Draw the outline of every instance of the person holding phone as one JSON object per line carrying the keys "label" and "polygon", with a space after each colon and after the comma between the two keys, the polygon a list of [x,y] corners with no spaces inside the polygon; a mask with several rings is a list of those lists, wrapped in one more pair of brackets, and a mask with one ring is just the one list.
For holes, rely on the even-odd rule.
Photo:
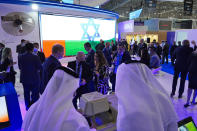
{"label": "person holding phone", "polygon": [[3,80],[4,84],[5,83],[11,82],[14,86],[15,84],[15,79],[16,71],[14,69],[13,65],[17,64],[15,63],[17,62],[13,62],[13,60],[11,48],[4,48],[2,52],[2,56],[0,69],[3,73],[4,70],[6,72],[6,76]]}

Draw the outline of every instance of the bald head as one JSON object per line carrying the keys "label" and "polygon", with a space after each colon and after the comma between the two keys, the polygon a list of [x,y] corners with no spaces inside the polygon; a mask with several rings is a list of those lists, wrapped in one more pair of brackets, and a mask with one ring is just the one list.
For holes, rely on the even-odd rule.
{"label": "bald head", "polygon": [[140,43],[144,43],[144,39],[142,39],[141,38]]}
{"label": "bald head", "polygon": [[85,61],[85,56],[84,52],[78,52],[76,58],[76,59],[78,62]]}
{"label": "bald head", "polygon": [[193,40],[190,42],[194,45],[196,45],[196,42]]}

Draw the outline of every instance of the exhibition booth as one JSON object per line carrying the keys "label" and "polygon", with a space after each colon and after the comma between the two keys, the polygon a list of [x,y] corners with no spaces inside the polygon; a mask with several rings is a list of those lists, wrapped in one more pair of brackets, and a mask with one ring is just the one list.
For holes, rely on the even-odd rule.
{"label": "exhibition booth", "polygon": [[145,21],[144,24],[146,26],[135,26],[134,21],[135,20],[130,20],[128,21],[120,22],[118,25],[119,40],[122,39],[126,39],[128,44],[129,43],[132,41],[137,41],[139,44],[140,40],[140,39],[144,39],[147,43],[151,43],[154,39],[155,40],[160,43],[164,40],[165,42],[167,39],[167,31],[160,31],[159,28],[155,28],[158,26],[158,22],[157,20],[153,20]]}
{"label": "exhibition booth", "polygon": [[[51,48],[53,45],[58,43],[65,47],[65,56],[70,56],[75,55],[79,51],[85,51],[83,46],[85,42],[90,42],[94,48],[101,38],[105,41],[115,40],[116,28],[116,20],[119,16],[116,13],[96,8],[64,3],[50,2],[37,1],[33,1],[15,0],[17,1],[9,0],[0,0],[0,15],[6,18],[0,20],[2,26],[0,28],[0,39],[5,45],[13,50],[13,54],[15,54],[16,46],[20,43],[21,39],[29,40],[31,42],[39,42],[42,50],[48,58],[51,53]],[[23,22],[13,26],[18,17],[21,22]],[[14,55],[14,59],[18,60],[17,59],[17,55]],[[7,18],[11,18],[11,20],[5,19]],[[13,31],[7,31],[11,29]]]}

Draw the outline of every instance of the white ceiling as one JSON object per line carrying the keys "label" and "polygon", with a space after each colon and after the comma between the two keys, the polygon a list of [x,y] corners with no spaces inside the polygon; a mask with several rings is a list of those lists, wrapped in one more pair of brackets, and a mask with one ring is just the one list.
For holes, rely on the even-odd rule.
{"label": "white ceiling", "polygon": [[8,4],[0,4],[0,8],[2,12],[4,8],[7,9],[8,9],[13,12],[15,12],[14,10],[23,12],[27,11],[30,12],[34,11],[32,12],[37,12],[49,14],[65,15],[68,16],[75,16],[86,17],[97,18],[112,19],[116,19],[115,16],[112,16],[105,13],[94,11],[96,12],[92,11],[88,11],[80,9],[76,9],[65,7],[48,6],[42,5],[38,5],[38,10],[33,10],[31,6],[32,5],[24,5]]}
{"label": "white ceiling", "polygon": [[101,5],[109,1],[110,0],[74,0],[74,4],[84,5],[94,7]]}

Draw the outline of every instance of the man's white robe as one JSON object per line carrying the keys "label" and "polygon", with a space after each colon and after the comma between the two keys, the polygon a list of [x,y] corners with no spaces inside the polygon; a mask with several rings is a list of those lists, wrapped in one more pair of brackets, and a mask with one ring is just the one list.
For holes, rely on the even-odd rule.
{"label": "man's white robe", "polygon": [[117,131],[178,131],[177,122],[177,116],[170,98],[167,93],[157,80],[153,76],[151,71],[146,65],[138,63],[132,63],[130,64],[121,64],[118,68],[116,79],[116,86],[115,91],[118,98],[118,108],[117,127]]}
{"label": "man's white robe", "polygon": [[78,87],[79,83],[79,79],[72,76],[64,71],[59,69],[60,70],[56,70],[54,74],[50,80],[43,94],[37,102],[31,106],[25,117],[25,119],[23,123],[23,127],[24,131],[89,131],[89,126],[86,120],[81,114],[76,111],[73,105],[72,101],[74,92],[75,92]]}

